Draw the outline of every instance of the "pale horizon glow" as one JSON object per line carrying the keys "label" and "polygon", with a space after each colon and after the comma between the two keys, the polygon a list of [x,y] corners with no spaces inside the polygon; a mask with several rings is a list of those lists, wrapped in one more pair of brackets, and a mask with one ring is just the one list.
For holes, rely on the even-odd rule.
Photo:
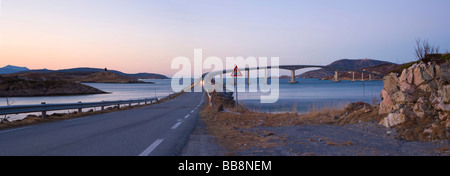
{"label": "pale horizon glow", "polygon": [[216,56],[220,58],[243,56],[243,57],[280,57],[280,65],[293,64],[303,64],[326,65],[338,59],[357,59],[368,58],[398,63],[408,62],[414,60],[414,45],[417,38],[427,39],[433,44],[439,46],[443,52],[450,49],[450,33],[448,33],[450,17],[447,13],[450,1],[446,0],[399,0],[393,1],[387,0],[371,1],[349,0],[335,1],[329,0],[307,1],[271,1],[253,0],[245,1],[233,0],[221,1],[195,0],[189,1],[161,0],[0,0],[0,67],[8,65],[24,66],[33,69],[62,69],[80,67],[108,68],[129,73],[150,72],[171,76],[178,71],[170,69],[172,59],[181,56],[193,59],[194,48],[203,48],[203,57]]}

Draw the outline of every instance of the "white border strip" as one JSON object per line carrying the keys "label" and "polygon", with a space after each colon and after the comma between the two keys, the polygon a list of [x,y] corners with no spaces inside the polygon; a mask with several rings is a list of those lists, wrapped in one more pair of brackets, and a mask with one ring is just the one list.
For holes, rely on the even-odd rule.
{"label": "white border strip", "polygon": [[179,127],[182,123],[183,122],[178,122],[170,128],[173,130]]}
{"label": "white border strip", "polygon": [[155,149],[165,140],[163,139],[157,139],[155,142],[150,145],[147,149],[142,152],[139,156],[147,156]]}

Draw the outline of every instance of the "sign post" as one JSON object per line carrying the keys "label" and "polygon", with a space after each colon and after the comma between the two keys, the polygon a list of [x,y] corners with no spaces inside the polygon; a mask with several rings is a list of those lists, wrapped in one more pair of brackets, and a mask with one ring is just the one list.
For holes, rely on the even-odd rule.
{"label": "sign post", "polygon": [[236,112],[238,112],[238,97],[237,82],[237,78],[238,76],[242,76],[242,74],[238,68],[237,65],[234,69],[233,73],[230,75],[234,77],[235,89],[235,93],[236,99],[235,97],[236,108]]}

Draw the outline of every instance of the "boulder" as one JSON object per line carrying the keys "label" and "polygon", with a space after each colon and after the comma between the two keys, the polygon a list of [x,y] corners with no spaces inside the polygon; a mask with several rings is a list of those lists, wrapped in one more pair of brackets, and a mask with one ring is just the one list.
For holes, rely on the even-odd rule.
{"label": "boulder", "polygon": [[391,99],[390,96],[387,91],[383,89],[381,93],[382,99],[381,104],[380,102],[379,114],[383,114],[390,113],[394,108],[394,104]]}
{"label": "boulder", "polygon": [[422,96],[414,106],[413,108],[413,112],[419,117],[424,117],[427,111],[428,113],[429,109],[425,104],[423,100],[422,102],[421,99],[426,99],[423,97]]}
{"label": "boulder", "polygon": [[390,113],[389,115],[381,120],[379,124],[384,126],[387,127],[392,127],[400,124],[405,122],[406,121],[406,117],[405,114],[401,113]]}
{"label": "boulder", "polygon": [[414,85],[418,86],[425,82],[424,78],[422,76],[422,70],[420,66],[415,68],[414,69]]}
{"label": "boulder", "polygon": [[422,132],[424,133],[428,133],[429,134],[433,133],[433,130],[429,128],[426,129]]}
{"label": "boulder", "polygon": [[444,79],[446,83],[450,83],[450,66],[448,65],[444,65],[440,67],[440,70],[442,75],[443,81]]}
{"label": "boulder", "polygon": [[415,68],[411,67],[407,69],[406,76],[406,82],[410,84],[413,84],[414,79],[414,75],[413,71],[414,69]]}
{"label": "boulder", "polygon": [[399,76],[399,81],[400,83],[405,82],[407,82],[407,78],[406,80],[407,76],[407,73],[408,69],[404,69],[402,72],[400,78]]}
{"label": "boulder", "polygon": [[400,90],[400,91],[405,92],[409,94],[411,94],[415,92],[416,91],[416,87],[414,85],[407,82],[400,82],[399,86]]}
{"label": "boulder", "polygon": [[397,74],[395,73],[391,73],[383,78],[384,88],[389,94],[392,94],[398,91],[399,89],[398,85],[399,79],[398,81]]}
{"label": "boulder", "polygon": [[441,111],[449,113],[450,111],[450,104],[446,104],[442,101],[437,105],[436,109]]}
{"label": "boulder", "polygon": [[446,85],[444,86],[443,87],[443,88],[441,92],[442,92],[441,95],[442,93],[443,102],[446,104],[450,104],[450,85]]}
{"label": "boulder", "polygon": [[432,106],[436,107],[442,100],[442,97],[440,97],[439,98],[438,93],[434,92],[436,93],[431,93],[430,98],[429,96],[429,101],[432,105]]}
{"label": "boulder", "polygon": [[413,102],[417,100],[417,98],[416,97],[409,94],[401,91],[399,91],[395,92],[391,97],[391,99],[394,103],[401,104],[405,104]]}
{"label": "boulder", "polygon": [[449,116],[450,118],[450,113],[439,112],[438,115],[439,115],[439,119],[443,121],[446,120],[450,120]]}
{"label": "boulder", "polygon": [[429,79],[433,79],[436,75],[435,74],[435,66],[430,64],[426,69],[426,73],[432,78]]}
{"label": "boulder", "polygon": [[434,92],[438,90],[438,83],[436,81],[432,80],[427,82],[426,81],[422,84],[418,86],[419,89],[425,92]]}

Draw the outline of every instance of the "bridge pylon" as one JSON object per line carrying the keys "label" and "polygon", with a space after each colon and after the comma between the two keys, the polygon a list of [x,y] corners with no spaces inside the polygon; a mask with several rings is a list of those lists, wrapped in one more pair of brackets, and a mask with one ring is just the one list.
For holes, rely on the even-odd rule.
{"label": "bridge pylon", "polygon": [[291,70],[291,81],[289,81],[290,84],[294,84],[298,83],[295,79],[295,70]]}

